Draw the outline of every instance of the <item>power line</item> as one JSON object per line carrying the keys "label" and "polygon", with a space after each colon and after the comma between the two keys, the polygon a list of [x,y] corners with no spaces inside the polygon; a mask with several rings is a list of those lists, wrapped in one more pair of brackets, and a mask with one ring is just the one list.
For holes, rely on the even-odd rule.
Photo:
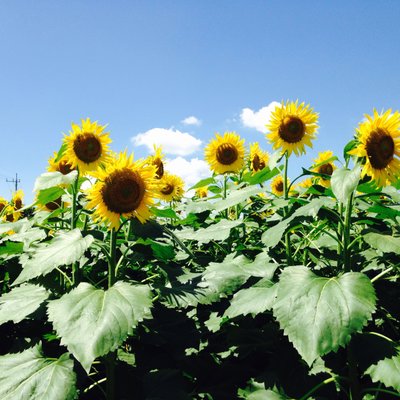
{"label": "power line", "polygon": [[16,172],[15,179],[6,179],[6,182],[15,183],[15,191],[19,190],[18,189],[18,184],[20,181],[19,177],[18,179],[18,175]]}

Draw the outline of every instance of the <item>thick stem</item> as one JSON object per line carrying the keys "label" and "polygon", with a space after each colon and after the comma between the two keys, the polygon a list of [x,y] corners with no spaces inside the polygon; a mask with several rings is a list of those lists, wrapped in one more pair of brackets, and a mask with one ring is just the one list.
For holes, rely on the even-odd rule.
{"label": "thick stem", "polygon": [[[78,174],[72,186],[72,198],[71,219],[70,228],[72,230],[76,228],[77,218],[77,206],[78,188],[79,172],[78,170]],[[79,263],[75,262],[72,265],[72,286],[76,286],[79,282],[78,273],[79,273],[78,268],[78,264]]]}
{"label": "thick stem", "polygon": [[351,397],[352,400],[362,400],[361,388],[359,378],[357,367],[356,360],[354,356],[352,348],[350,343],[347,347],[348,372],[348,377],[349,377]]}
{"label": "thick stem", "polygon": [[344,225],[343,234],[343,257],[344,271],[348,273],[351,269],[351,258],[350,237],[350,233],[351,219],[353,199],[353,194],[351,194],[349,198],[347,203],[346,210]]}
{"label": "thick stem", "polygon": [[[287,263],[288,266],[292,265],[292,253],[290,237],[290,232],[286,232],[285,235],[285,248]],[[288,172],[288,161],[289,157],[287,152],[285,153],[284,174],[283,184],[284,188],[284,196],[285,200],[287,200],[289,191],[287,174]],[[284,216],[286,217],[288,214],[288,207],[284,207]]]}

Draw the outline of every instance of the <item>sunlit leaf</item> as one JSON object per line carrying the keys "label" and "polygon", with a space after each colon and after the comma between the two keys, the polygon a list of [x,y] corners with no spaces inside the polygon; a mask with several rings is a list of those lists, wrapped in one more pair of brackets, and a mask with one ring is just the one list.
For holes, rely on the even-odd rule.
{"label": "sunlit leaf", "polygon": [[400,354],[390,358],[386,358],[380,361],[376,364],[369,367],[365,373],[366,374],[370,375],[373,382],[379,382],[383,383],[387,387],[392,387],[400,392]]}
{"label": "sunlit leaf", "polygon": [[35,192],[50,188],[57,186],[63,185],[67,186],[73,183],[76,179],[79,173],[75,170],[68,173],[70,174],[65,175],[58,171],[51,172],[47,172],[40,175],[36,180],[34,186],[34,192]]}
{"label": "sunlit leaf", "polygon": [[392,252],[398,254],[400,253],[400,237],[394,237],[390,235],[385,235],[371,232],[364,235],[363,234],[363,238],[367,244],[368,244],[373,248],[381,251],[385,253]]}
{"label": "sunlit leaf", "polygon": [[345,168],[336,169],[332,174],[331,179],[331,187],[334,194],[337,199],[342,203],[346,204],[350,196],[354,191],[357,187],[360,178],[361,170],[360,166],[356,165],[353,170],[349,170]]}
{"label": "sunlit leaf", "polygon": [[80,283],[79,286],[57,300],[50,301],[48,305],[48,316],[61,340],[61,345],[66,345],[69,350],[88,372],[95,358],[105,355],[111,351],[116,350],[133,330],[136,325],[145,318],[150,317],[151,295],[150,288],[144,285],[136,286],[120,281],[107,290],[98,289],[87,283]]}

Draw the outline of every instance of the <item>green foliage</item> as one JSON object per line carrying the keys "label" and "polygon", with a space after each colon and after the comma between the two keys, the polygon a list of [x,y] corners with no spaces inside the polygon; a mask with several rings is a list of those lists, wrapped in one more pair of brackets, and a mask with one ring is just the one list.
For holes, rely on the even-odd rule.
{"label": "green foliage", "polygon": [[77,397],[75,386],[76,377],[73,368],[73,362],[69,357],[68,353],[63,354],[59,359],[52,359],[43,357],[40,344],[36,346],[19,353],[0,356],[0,396],[2,400],[71,400]]}
{"label": "green foliage", "polygon": [[380,361],[376,364],[369,367],[365,373],[371,376],[373,382],[379,382],[383,383],[387,387],[391,387],[395,389],[400,393],[400,355],[395,356],[390,358],[386,358]]}
{"label": "green foliage", "polygon": [[331,178],[331,182],[332,190],[336,198],[342,203],[346,204],[350,196],[356,188],[360,178],[361,170],[360,166],[356,165],[353,170],[349,170],[345,168],[337,169],[333,172]]}
{"label": "green foliage", "polygon": [[59,299],[50,301],[48,305],[48,315],[57,333],[61,337],[61,341],[82,365],[88,373],[95,359],[117,349],[128,336],[132,334],[134,327],[141,321],[149,316],[151,304],[150,289],[146,285],[136,286],[123,282],[118,282],[106,291],[98,289],[87,283],[82,283],[76,288]]}
{"label": "green foliage", "polygon": [[370,318],[372,313],[375,309],[376,298],[374,289],[368,277],[360,273],[347,273],[338,277],[326,278],[318,276],[303,266],[286,267],[280,276],[276,300],[273,306],[273,311],[282,328],[299,353],[310,367],[316,358],[332,351],[337,351],[339,347],[347,344],[354,333],[360,331]]}

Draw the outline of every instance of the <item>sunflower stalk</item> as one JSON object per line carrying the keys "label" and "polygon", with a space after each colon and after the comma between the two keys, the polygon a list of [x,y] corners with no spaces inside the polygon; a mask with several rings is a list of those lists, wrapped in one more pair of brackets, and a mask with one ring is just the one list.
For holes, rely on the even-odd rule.
{"label": "sunflower stalk", "polygon": [[349,198],[346,206],[345,217],[343,232],[343,259],[344,271],[348,273],[351,269],[351,254],[350,229],[351,219],[353,200],[353,194],[351,194]]}
{"label": "sunflower stalk", "polygon": [[[70,227],[72,231],[76,228],[77,218],[77,209],[78,193],[79,173],[79,169],[77,168],[78,173],[76,178],[74,182],[71,187],[72,191],[72,195],[71,216],[71,220]],[[72,263],[72,285],[73,287],[77,285],[78,283],[78,264],[79,263],[76,262]]]}
{"label": "sunflower stalk", "polygon": [[[289,156],[287,150],[285,153],[284,174],[283,184],[284,186],[284,197],[286,201],[288,198],[289,189],[288,184],[288,179],[287,175],[288,171],[288,164]],[[285,233],[285,248],[287,261],[287,265],[290,266],[292,265],[292,255],[291,248],[290,233],[289,231]],[[284,209],[284,217],[288,216],[289,211],[287,206],[285,206]]]}

